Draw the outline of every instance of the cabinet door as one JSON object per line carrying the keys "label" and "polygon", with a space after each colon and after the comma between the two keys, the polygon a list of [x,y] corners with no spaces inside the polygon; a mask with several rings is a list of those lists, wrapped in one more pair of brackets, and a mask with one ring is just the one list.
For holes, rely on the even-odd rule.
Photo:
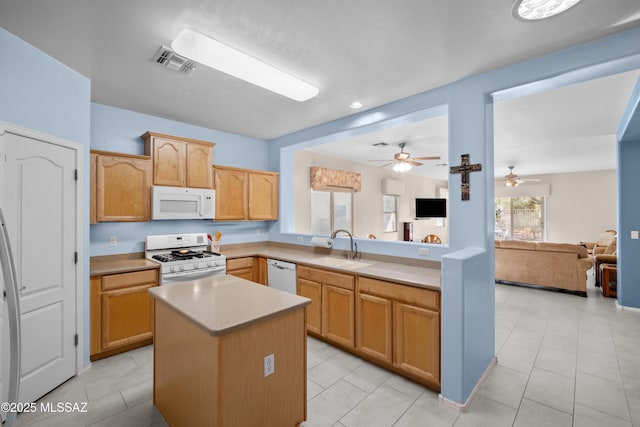
{"label": "cabinet door", "polygon": [[96,216],[97,221],[148,221],[150,217],[150,184],[151,164],[150,160],[114,156],[98,155],[96,167]]}
{"label": "cabinet door", "polygon": [[355,347],[354,332],[355,315],[354,311],[354,291],[342,288],[324,284],[322,290],[322,335],[331,340],[346,347]]}
{"label": "cabinet door", "polygon": [[147,290],[156,284],[147,284],[103,292],[101,297],[102,311],[102,350],[107,350],[149,339],[153,337],[153,301]]}
{"label": "cabinet door", "polygon": [[388,363],[392,363],[392,302],[388,299],[366,294],[358,293],[356,297],[356,323],[357,331],[356,335],[357,339],[356,348],[361,352],[375,358]]}
{"label": "cabinet door", "polygon": [[248,175],[248,219],[253,220],[276,220],[278,217],[278,175],[265,173],[249,172]]}
{"label": "cabinet door", "polygon": [[440,383],[439,359],[440,355],[440,321],[438,312],[397,302],[394,302],[393,312],[394,324],[393,332],[394,336],[394,365],[439,387]]}
{"label": "cabinet door", "polygon": [[205,188],[213,188],[212,166],[211,168],[213,155],[212,152],[212,146],[207,144],[187,143],[186,148],[186,187]]}
{"label": "cabinet door", "polygon": [[243,220],[247,218],[246,209],[246,172],[242,171],[224,169],[219,167],[215,170],[216,204],[216,220]]}
{"label": "cabinet door", "polygon": [[251,266],[251,268],[244,268],[233,270],[229,270],[228,269],[227,274],[244,279],[251,281],[254,281],[254,270]]}
{"label": "cabinet door", "polygon": [[322,284],[318,282],[313,281],[302,278],[297,278],[297,294],[310,299],[312,303],[306,307],[306,318],[307,330],[320,335],[321,331]]}
{"label": "cabinet door", "polygon": [[256,257],[257,276],[256,281],[261,284],[268,285],[268,278],[267,259],[263,257]]}
{"label": "cabinet door", "polygon": [[186,143],[182,141],[173,140],[160,137],[152,137],[152,144],[153,168],[153,184],[163,186],[175,186],[184,187],[186,183],[185,174],[186,160]]}

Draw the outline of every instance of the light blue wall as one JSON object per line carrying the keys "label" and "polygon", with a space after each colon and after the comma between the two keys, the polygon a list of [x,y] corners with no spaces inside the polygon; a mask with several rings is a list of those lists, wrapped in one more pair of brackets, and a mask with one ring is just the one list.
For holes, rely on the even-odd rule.
{"label": "light blue wall", "polygon": [[[101,150],[133,154],[144,154],[144,145],[141,136],[147,131],[151,131],[214,142],[214,164],[254,169],[269,170],[268,153],[268,145],[265,141],[241,136],[126,110],[93,103],[91,107],[91,148]],[[139,223],[98,223],[90,226],[91,256],[136,252],[144,252],[144,240],[147,235],[198,232],[214,233],[219,230],[223,235],[222,244],[240,243],[266,240],[271,222],[218,222],[195,220],[183,220],[181,221],[154,221]],[[109,236],[117,236],[118,246],[108,247]]]}
{"label": "light blue wall", "polygon": [[[3,60],[0,70],[0,121],[6,122],[78,143],[83,145],[82,162],[86,167],[89,163],[90,119],[90,81],[76,72],[1,28],[0,29],[0,50]],[[81,257],[83,272],[83,325],[85,325],[83,336],[86,351],[84,357],[85,363],[89,363],[89,250],[89,173],[89,167],[83,169],[83,212],[82,225],[83,231]]]}
{"label": "light blue wall", "polygon": [[618,167],[618,280],[617,302],[624,307],[640,308],[640,265],[637,261],[640,257],[640,240],[631,239],[631,231],[640,231],[640,169],[638,165],[640,161],[640,78],[635,86],[617,133],[618,141],[617,145]]}
{"label": "light blue wall", "polygon": [[[449,116],[449,161],[451,165],[459,164],[461,154],[470,153],[472,163],[482,163],[482,171],[471,174],[471,201],[460,201],[460,176],[451,176],[449,183],[450,205],[450,242],[448,246],[432,246],[429,260],[456,259],[442,263],[442,345],[443,351],[442,396],[463,405],[470,396],[471,390],[486,369],[493,355],[494,330],[493,181],[493,116],[491,102],[540,92],[548,89],[634,69],[640,68],[640,28],[488,73],[474,76],[439,88],[273,140],[269,160],[272,166],[279,165],[281,176],[281,219],[271,230],[269,239],[284,242],[309,244],[310,236],[293,235],[293,154],[297,149],[393,126],[420,116],[428,116],[444,107]],[[416,245],[360,240],[362,251],[419,258]],[[636,153],[628,153],[638,163]]]}

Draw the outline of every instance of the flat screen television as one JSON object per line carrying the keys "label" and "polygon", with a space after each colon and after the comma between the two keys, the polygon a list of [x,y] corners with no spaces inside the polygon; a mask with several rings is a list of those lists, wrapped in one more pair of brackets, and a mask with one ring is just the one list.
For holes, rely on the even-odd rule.
{"label": "flat screen television", "polygon": [[446,199],[442,198],[416,198],[415,209],[415,218],[446,218]]}

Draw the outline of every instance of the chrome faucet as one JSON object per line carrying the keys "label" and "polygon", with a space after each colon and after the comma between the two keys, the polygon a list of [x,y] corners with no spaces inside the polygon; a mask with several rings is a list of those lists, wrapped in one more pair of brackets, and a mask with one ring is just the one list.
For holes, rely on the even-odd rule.
{"label": "chrome faucet", "polygon": [[[348,255],[348,259],[355,259],[356,256],[358,252],[357,249],[357,244],[353,240],[352,234],[348,231],[343,229],[338,229],[333,232],[331,236],[331,239],[335,239],[336,235],[340,232],[346,233],[349,236],[350,240],[350,250]],[[345,257],[347,257],[347,254],[345,254]]]}

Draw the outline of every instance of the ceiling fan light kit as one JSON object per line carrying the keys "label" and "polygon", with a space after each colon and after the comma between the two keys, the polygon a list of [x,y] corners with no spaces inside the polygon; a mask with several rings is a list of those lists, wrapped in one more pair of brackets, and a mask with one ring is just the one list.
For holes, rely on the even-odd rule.
{"label": "ceiling fan light kit", "polygon": [[301,102],[311,99],[319,93],[318,88],[302,80],[205,35],[190,29],[183,29],[172,42],[171,47],[178,54],[204,65],[294,100]]}
{"label": "ceiling fan light kit", "polygon": [[[395,172],[404,173],[410,170],[413,166],[418,167],[424,164],[416,160],[439,160],[440,156],[416,157],[412,158],[409,152],[404,152],[405,142],[397,144],[401,148],[401,152],[395,153],[392,160],[368,160],[374,162],[388,162],[380,167],[386,167],[392,165]],[[372,144],[372,146],[383,146],[388,144],[380,142],[381,143]]]}
{"label": "ceiling fan light kit", "polygon": [[536,21],[552,17],[564,12],[578,4],[580,0],[516,0],[512,11],[515,18],[525,21]]}

